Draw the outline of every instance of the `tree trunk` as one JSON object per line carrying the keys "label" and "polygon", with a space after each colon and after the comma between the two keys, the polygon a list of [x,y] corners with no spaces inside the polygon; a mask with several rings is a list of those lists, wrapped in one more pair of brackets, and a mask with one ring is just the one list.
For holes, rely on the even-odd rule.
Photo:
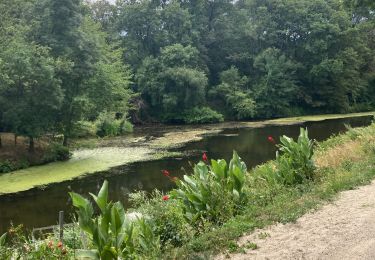
{"label": "tree trunk", "polygon": [[68,136],[66,135],[64,135],[63,142],[63,146],[67,147],[68,145]]}
{"label": "tree trunk", "polygon": [[34,138],[33,137],[29,137],[29,152],[34,152],[35,145],[34,144]]}

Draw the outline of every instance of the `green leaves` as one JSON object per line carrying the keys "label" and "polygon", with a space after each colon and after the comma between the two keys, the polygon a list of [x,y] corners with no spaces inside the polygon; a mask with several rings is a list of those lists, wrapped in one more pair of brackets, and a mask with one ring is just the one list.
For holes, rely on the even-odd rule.
{"label": "green leaves", "polygon": [[30,42],[24,35],[16,33],[13,37],[7,38],[7,43],[5,47],[0,44],[0,72],[0,119],[2,119],[2,124],[14,133],[34,138],[42,135],[50,130],[55,120],[57,111],[61,106],[63,97],[63,93],[61,87],[61,83],[56,77],[58,64],[56,60],[51,58],[49,48]]}
{"label": "green leaves", "polygon": [[297,142],[290,138],[286,136],[279,137],[281,144],[279,150],[276,157],[277,169],[277,174],[279,181],[285,184],[290,185],[297,184],[302,182],[307,179],[311,179],[315,176],[313,176],[315,168],[313,160],[312,161],[314,141],[309,138],[307,129],[300,128],[300,133]]}
{"label": "green leaves", "polygon": [[244,189],[245,177],[247,170],[245,163],[240,158],[234,150],[233,157],[228,166],[225,160],[211,160],[211,166],[201,162],[197,163],[194,168],[194,174],[191,176],[184,175],[183,180],[177,182],[178,189],[173,190],[171,194],[175,198],[181,199],[184,204],[185,216],[190,222],[194,224],[205,219],[214,222],[219,222],[228,217],[226,214],[233,214],[233,211],[244,202],[246,195]]}
{"label": "green leaves", "polygon": [[[108,202],[108,181],[105,180],[98,194],[96,195],[90,193],[100,211],[99,215],[94,216],[93,207],[90,201],[78,194],[73,192],[69,193],[73,201],[73,206],[77,208],[78,219],[80,228],[87,233],[92,241],[95,250],[79,250],[78,259],[100,259],[104,260],[111,259],[116,259],[126,257],[130,258],[135,254],[142,256],[150,255],[160,250],[159,242],[159,238],[155,236],[149,223],[142,219],[132,222],[127,219],[123,205],[119,202]],[[136,229],[133,228],[135,224]]]}
{"label": "green leaves", "polygon": [[103,214],[106,210],[106,206],[108,198],[108,182],[109,181],[105,180],[98,194],[98,196],[93,195],[95,194],[90,193],[90,194],[94,199],[94,200],[97,204],[101,210]]}
{"label": "green leaves", "polygon": [[79,194],[72,192],[68,193],[72,199],[73,206],[77,208],[77,211],[80,228],[91,235],[95,234],[94,233],[94,222],[92,218],[93,214],[93,208],[90,202]]}
{"label": "green leaves", "polygon": [[152,107],[155,108],[154,114],[160,117],[165,121],[171,121],[184,120],[185,116],[185,112],[190,114],[198,111],[189,111],[196,107],[201,106],[205,101],[205,91],[208,81],[204,68],[200,63],[199,51],[195,47],[189,46],[184,46],[180,44],[175,44],[161,48],[161,53],[157,58],[149,57],[144,59],[141,67],[138,69],[136,78],[141,92],[150,102]]}
{"label": "green leaves", "polygon": [[4,234],[0,236],[0,248],[4,246],[5,246],[7,235],[7,233],[4,233]]}
{"label": "green leaves", "polygon": [[211,168],[214,173],[215,171],[216,176],[220,179],[225,179],[228,177],[227,174],[227,164],[225,160],[221,159],[217,160],[219,161],[213,160],[211,160]]}

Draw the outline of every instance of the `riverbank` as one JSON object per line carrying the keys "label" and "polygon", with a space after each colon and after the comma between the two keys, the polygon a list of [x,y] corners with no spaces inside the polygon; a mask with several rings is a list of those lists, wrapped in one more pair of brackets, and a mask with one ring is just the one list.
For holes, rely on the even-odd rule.
{"label": "riverbank", "polygon": [[[172,171],[165,170],[160,176],[171,182],[177,182],[177,188],[167,193],[156,191],[150,196],[145,196],[144,191],[131,194],[133,208],[127,209],[126,214],[147,216],[147,236],[138,237],[138,233],[133,237],[135,242],[142,238],[149,246],[135,252],[147,259],[203,259],[235,257],[247,259],[261,247],[259,251],[268,254],[273,254],[264,245],[263,240],[280,239],[285,242],[295,242],[295,237],[288,234],[273,233],[262,228],[276,224],[280,227],[284,224],[295,221],[304,214],[320,214],[316,210],[334,200],[339,192],[352,189],[358,186],[369,183],[375,178],[375,122],[368,127],[350,128],[344,134],[336,135],[323,142],[317,143],[312,149],[311,142],[302,128],[297,146],[291,143],[283,148],[290,147],[294,154],[290,159],[294,162],[302,160],[304,169],[297,165],[288,164],[287,171],[292,174],[305,174],[303,179],[291,179],[282,173],[284,159],[288,154],[282,153],[281,157],[248,170],[235,153],[230,163],[231,167],[224,169],[225,175],[220,175],[224,161],[209,161],[205,156],[195,169],[195,176],[180,178]],[[366,226],[368,222],[353,217],[354,224],[346,224],[346,215],[352,212],[358,216],[367,210],[362,207],[371,207],[373,197],[365,187],[359,193],[358,201],[350,196],[351,202],[344,203],[338,217],[332,210],[321,217],[321,221],[317,218],[312,218],[308,225],[312,232],[322,224],[328,226],[328,230],[342,232],[341,228],[329,227],[335,223],[350,231],[358,231],[354,226],[370,231]],[[5,252],[17,252],[17,248],[30,248],[25,254],[42,253],[51,241],[59,240],[56,236],[51,235],[44,240],[27,241],[23,245],[8,243]],[[80,252],[83,247],[80,234],[80,229],[78,225],[71,229],[67,228],[63,233],[76,235],[67,235],[63,242],[67,252],[65,259]],[[293,246],[274,248],[281,258],[288,258],[292,252],[302,253]],[[195,209],[186,207],[188,202],[182,198],[183,194],[190,194],[188,198],[194,198],[194,205],[199,205],[202,200],[209,203]],[[230,180],[235,177],[237,181],[235,188],[238,193],[231,192]],[[322,258],[318,247],[311,250],[313,258]],[[319,234],[314,234],[317,244],[326,245]],[[182,189],[187,186],[202,187],[192,192]],[[196,209],[202,218],[188,218]],[[277,141],[269,136],[269,145],[274,146]],[[341,244],[338,240],[332,239],[330,246]],[[304,231],[295,231],[297,236],[306,236]],[[326,239],[330,240],[332,233],[328,231]],[[108,181],[110,186],[116,186],[116,182]],[[14,235],[14,227],[7,234]],[[205,205],[210,205],[210,211],[206,211]],[[339,256],[330,251],[329,256]],[[134,225],[145,225],[145,221]],[[354,240],[347,239],[348,245]],[[364,200],[364,204],[354,204]],[[94,242],[90,247],[97,248]],[[106,238],[109,244],[111,236]],[[108,194],[103,191],[98,194]],[[327,222],[327,216],[332,220]],[[278,246],[277,240],[273,245]],[[279,140],[288,140],[286,137]]]}
{"label": "riverbank", "polygon": [[[319,210],[306,214],[293,223],[273,225],[264,229],[257,230],[252,234],[241,237],[238,242],[238,247],[245,250],[241,253],[235,253],[228,255],[231,260],[250,259],[324,259],[330,260],[335,259],[375,259],[375,180],[370,184],[354,190],[346,191],[339,194],[338,199],[334,203],[325,205]],[[250,242],[258,247],[254,251],[243,247]],[[228,259],[226,255],[222,255],[216,258],[218,260]]]}
{"label": "riverbank", "polygon": [[80,145],[78,140],[77,147],[84,147],[90,145],[91,148],[81,148],[74,151],[72,159],[66,162],[57,162],[0,175],[0,194],[10,194],[25,191],[37,187],[44,187],[50,184],[79,178],[95,172],[104,171],[116,166],[129,164],[134,162],[154,160],[181,154],[171,153],[169,149],[186,145],[187,143],[194,142],[201,140],[208,135],[215,135],[227,129],[246,128],[256,128],[275,125],[287,125],[298,124],[309,121],[321,121],[332,119],[367,116],[375,114],[372,112],[360,113],[341,115],[326,115],[299,117],[278,119],[255,122],[227,122],[219,124],[199,126],[172,126],[153,128],[148,134],[146,130],[140,131],[140,134],[136,134],[132,137],[96,139],[88,142],[84,140],[81,141],[87,144]]}
{"label": "riverbank", "polygon": [[[329,139],[318,144],[314,158],[317,177],[313,182],[309,182],[293,187],[278,187],[276,193],[272,184],[262,185],[260,181],[252,184],[252,202],[237,216],[231,219],[222,226],[213,229],[191,240],[181,248],[177,249],[174,254],[182,258],[202,257],[220,259],[247,259],[251,258],[262,259],[281,259],[320,258],[327,254],[327,259],[335,259],[345,254],[338,249],[346,247],[347,256],[352,255],[355,250],[348,245],[359,246],[357,242],[366,242],[366,234],[370,235],[371,223],[366,221],[367,207],[372,207],[375,202],[372,196],[373,185],[340,195],[336,203],[337,196],[341,191],[352,190],[359,186],[371,183],[375,176],[375,123],[368,127],[351,129],[346,133]],[[367,254],[368,243],[363,243],[360,252]],[[260,170],[259,166],[252,171],[251,175],[256,176]],[[307,213],[309,213],[294,224],[283,224],[292,223]],[[349,240],[345,230],[352,234]],[[337,206],[326,204],[334,201]],[[360,230],[368,230],[360,235]],[[340,235],[344,236],[336,238],[331,236]],[[324,248],[332,249],[326,252]],[[356,214],[357,211],[364,214]],[[338,206],[338,210],[333,209]],[[372,219],[370,214],[368,219]]]}

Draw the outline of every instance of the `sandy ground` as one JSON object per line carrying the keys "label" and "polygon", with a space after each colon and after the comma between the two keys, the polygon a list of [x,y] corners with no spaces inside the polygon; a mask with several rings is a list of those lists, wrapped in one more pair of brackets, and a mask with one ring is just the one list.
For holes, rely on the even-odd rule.
{"label": "sandy ground", "polygon": [[258,247],[256,250],[246,249],[246,253],[240,253],[227,256],[220,255],[215,259],[324,259],[328,259],[332,260],[337,259],[375,259],[375,180],[371,185],[363,186],[356,190],[342,192],[334,203],[326,205],[317,211],[305,215],[299,219],[294,223],[284,225],[278,224],[262,230],[258,230],[250,235],[242,237],[239,241],[239,245],[249,244],[249,242],[256,243]]}

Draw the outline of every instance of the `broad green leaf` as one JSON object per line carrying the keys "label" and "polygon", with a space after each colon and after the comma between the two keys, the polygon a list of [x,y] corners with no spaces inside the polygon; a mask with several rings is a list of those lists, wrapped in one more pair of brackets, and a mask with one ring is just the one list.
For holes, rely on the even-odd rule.
{"label": "broad green leaf", "polygon": [[87,206],[90,202],[85,198],[79,194],[78,194],[74,192],[69,192],[70,196],[72,199],[73,206],[80,208],[86,208]]}
{"label": "broad green leaf", "polygon": [[90,194],[94,199],[98,206],[102,212],[103,213],[105,212],[107,203],[108,201],[108,182],[109,181],[105,180],[98,194],[98,196],[93,195],[95,194],[90,193]]}
{"label": "broad green leaf", "polygon": [[0,237],[0,247],[5,246],[6,241],[7,233],[5,233],[1,236]]}

